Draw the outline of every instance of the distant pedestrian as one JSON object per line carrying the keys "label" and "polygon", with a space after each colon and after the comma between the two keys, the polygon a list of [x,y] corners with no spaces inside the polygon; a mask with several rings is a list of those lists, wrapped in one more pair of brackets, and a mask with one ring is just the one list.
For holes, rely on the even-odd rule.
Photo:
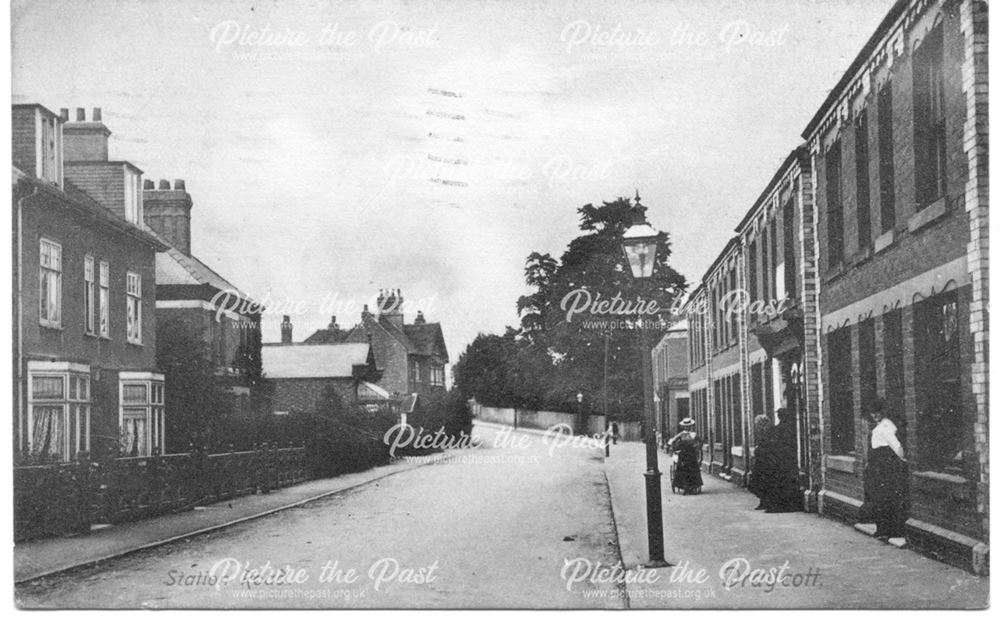
{"label": "distant pedestrian", "polygon": [[701,441],[695,432],[695,421],[690,418],[685,418],[679,424],[681,431],[668,441],[667,445],[670,450],[676,453],[677,459],[672,478],[672,486],[685,491],[700,492],[703,485],[700,466],[701,456]]}
{"label": "distant pedestrian", "polygon": [[758,472],[758,465],[761,459],[762,446],[765,444],[764,439],[769,431],[774,426],[771,418],[766,414],[759,414],[753,420],[754,447],[752,467],[748,487],[749,491],[759,498],[760,501],[755,510],[762,510],[766,509],[764,499],[765,487],[762,483],[762,478]]}
{"label": "distant pedestrian", "polygon": [[876,538],[887,539],[905,536],[905,524],[907,517],[908,493],[908,465],[904,457],[904,450],[897,437],[897,427],[885,412],[884,402],[877,398],[870,408],[870,421],[873,425],[870,442],[870,449],[864,475],[864,492],[865,498],[860,517],[862,521],[872,520],[876,525]]}
{"label": "distant pedestrian", "polygon": [[617,422],[612,422],[610,425],[610,434],[614,445],[617,445],[617,441],[619,437],[619,427]]}

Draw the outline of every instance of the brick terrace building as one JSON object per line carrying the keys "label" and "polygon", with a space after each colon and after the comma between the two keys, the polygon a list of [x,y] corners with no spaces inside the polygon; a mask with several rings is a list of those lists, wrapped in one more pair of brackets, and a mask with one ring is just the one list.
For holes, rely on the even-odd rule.
{"label": "brick terrace building", "polygon": [[911,508],[907,539],[959,565],[981,569],[988,549],[987,250],[988,199],[987,146],[987,4],[968,1],[903,1],[896,3],[803,132],[813,163],[816,192],[819,290],[823,361],[822,472],[821,512],[853,521],[863,500],[863,470],[869,442],[865,417],[874,398],[882,395],[899,427],[910,465]]}
{"label": "brick terrace building", "polygon": [[[863,472],[869,444],[866,417],[873,398],[884,397],[897,424],[910,462],[911,511],[906,534],[911,544],[952,563],[980,572],[988,567],[987,231],[988,227],[986,4],[972,1],[901,0],[895,4],[803,132],[806,143],[788,157],[688,300],[691,408],[706,441],[706,469],[740,479],[748,466],[743,448],[753,444],[752,417],[786,406],[796,418],[800,469],[805,508],[853,522],[863,501]],[[735,288],[749,300],[786,301],[780,309],[749,308],[728,316],[721,302]]]}
{"label": "brick terrace building", "polygon": [[[165,247],[141,228],[142,202],[138,190],[141,171],[129,163],[107,161],[106,142],[91,141],[77,133],[85,111],[77,109],[77,123],[69,123],[67,109],[58,116],[38,104],[12,106],[14,274],[15,414],[14,423],[15,453],[34,459],[68,461],[85,451],[97,456],[146,455],[163,446],[167,425],[163,408],[163,376],[156,372],[155,254]],[[99,109],[95,109],[93,125],[102,127]]]}

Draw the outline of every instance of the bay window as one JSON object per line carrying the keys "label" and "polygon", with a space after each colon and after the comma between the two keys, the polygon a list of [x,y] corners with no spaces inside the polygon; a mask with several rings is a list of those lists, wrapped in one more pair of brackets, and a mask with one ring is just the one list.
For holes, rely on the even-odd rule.
{"label": "bay window", "polygon": [[90,451],[90,371],[89,366],[65,362],[29,361],[28,366],[28,384],[29,388],[27,416],[27,454],[42,461],[71,461],[80,451]]}
{"label": "bay window", "polygon": [[165,445],[164,395],[164,380],[162,374],[146,372],[123,372],[119,374],[120,394],[120,410],[119,414],[120,448],[122,455],[128,457],[147,457],[152,455],[156,448],[162,452]]}

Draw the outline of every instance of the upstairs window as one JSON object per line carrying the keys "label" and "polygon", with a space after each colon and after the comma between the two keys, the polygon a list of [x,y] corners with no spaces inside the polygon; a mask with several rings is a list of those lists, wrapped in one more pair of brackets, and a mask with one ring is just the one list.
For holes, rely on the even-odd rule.
{"label": "upstairs window", "polygon": [[856,208],[856,218],[858,242],[858,249],[866,249],[870,244],[871,235],[869,157],[868,142],[869,138],[867,110],[862,110],[856,121],[854,130],[855,144]]}
{"label": "upstairs window", "polygon": [[431,369],[431,386],[444,386],[445,382],[444,367],[440,365],[434,365]]}
{"label": "upstairs window", "polygon": [[943,196],[946,191],[945,113],[943,66],[943,28],[939,25],[933,28],[913,54],[914,148],[917,209],[922,209]]}
{"label": "upstairs window", "polygon": [[142,331],[141,324],[142,304],[141,275],[130,271],[127,274],[126,288],[127,300],[127,342],[142,345]]}
{"label": "upstairs window", "polygon": [[797,294],[796,254],[794,241],[795,237],[795,208],[793,203],[789,202],[784,207],[782,216],[784,239],[783,249],[784,261],[784,283],[785,295],[794,298]]}
{"label": "upstairs window", "polygon": [[142,223],[142,203],[141,176],[133,171],[126,169],[124,183],[125,194],[124,198],[125,202],[125,216],[128,221],[138,225]]}
{"label": "upstairs window", "polygon": [[877,103],[879,166],[879,193],[881,225],[880,229],[883,234],[895,228],[895,180],[893,130],[893,102],[891,82],[887,82],[878,93]]}
{"label": "upstairs window", "polygon": [[106,262],[101,262],[99,268],[99,296],[98,300],[99,320],[99,326],[100,336],[106,338],[110,338],[110,320],[109,315],[110,309],[109,278],[109,264]]}
{"label": "upstairs window", "polygon": [[843,211],[841,185],[841,149],[839,139],[830,147],[825,157],[826,208],[827,216],[827,261],[828,269],[842,262],[844,254],[843,231]]}
{"label": "upstairs window", "polygon": [[95,323],[95,265],[93,256],[87,255],[84,261],[84,308],[85,314],[84,329],[86,334],[91,335],[96,334]]}
{"label": "upstairs window", "polygon": [[62,249],[61,245],[51,240],[41,239],[40,243],[39,320],[42,327],[61,328],[61,322],[62,256]]}

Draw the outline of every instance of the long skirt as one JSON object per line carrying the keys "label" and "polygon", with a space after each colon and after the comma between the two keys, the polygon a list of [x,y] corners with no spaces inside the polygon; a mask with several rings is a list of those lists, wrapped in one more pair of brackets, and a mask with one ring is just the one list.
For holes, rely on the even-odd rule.
{"label": "long skirt", "polygon": [[676,466],[672,483],[676,487],[687,490],[703,487],[703,483],[700,466],[698,462],[698,453],[697,448],[692,442],[682,442],[678,448],[678,460]]}
{"label": "long skirt", "polygon": [[876,536],[885,537],[903,537],[905,533],[905,525],[908,509],[908,469],[906,463],[902,460],[888,447],[879,447],[871,451],[864,477],[865,502],[862,508],[862,520],[873,520],[876,525]]}

